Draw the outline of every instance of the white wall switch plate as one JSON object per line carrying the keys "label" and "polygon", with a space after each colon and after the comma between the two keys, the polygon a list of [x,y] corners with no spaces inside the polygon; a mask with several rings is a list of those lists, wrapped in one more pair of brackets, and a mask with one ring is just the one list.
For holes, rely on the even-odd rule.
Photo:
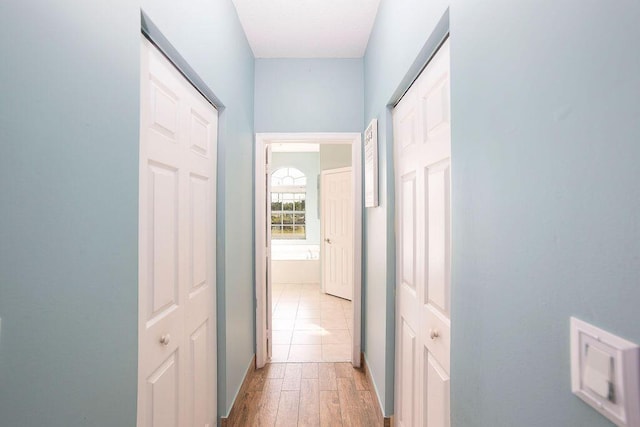
{"label": "white wall switch plate", "polygon": [[618,426],[625,427],[640,427],[640,347],[635,344],[573,317],[571,317],[571,366],[572,392]]}

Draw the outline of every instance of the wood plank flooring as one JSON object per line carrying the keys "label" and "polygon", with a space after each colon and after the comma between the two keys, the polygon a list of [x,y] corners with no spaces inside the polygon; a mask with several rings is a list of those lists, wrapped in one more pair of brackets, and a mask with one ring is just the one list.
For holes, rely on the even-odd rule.
{"label": "wood plank flooring", "polygon": [[349,363],[274,363],[254,372],[238,397],[230,416],[225,424],[236,427],[259,426],[302,426],[306,427],[323,426],[358,426],[367,427],[384,425],[383,419],[376,410],[375,396],[363,370],[353,368]]}

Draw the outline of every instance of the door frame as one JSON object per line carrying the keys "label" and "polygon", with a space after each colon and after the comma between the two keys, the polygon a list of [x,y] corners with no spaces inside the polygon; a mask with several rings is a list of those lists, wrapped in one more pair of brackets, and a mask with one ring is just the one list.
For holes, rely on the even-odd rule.
{"label": "door frame", "polygon": [[352,168],[354,236],[353,243],[354,268],[353,277],[354,294],[353,301],[353,336],[351,364],[355,367],[360,367],[361,361],[361,340],[362,268],[362,160],[362,138],[360,133],[257,133],[254,153],[255,163],[255,202],[254,206],[255,222],[254,236],[255,240],[255,285],[256,307],[256,368],[263,368],[267,361],[267,347],[266,314],[269,309],[265,279],[267,270],[266,235],[266,224],[267,220],[265,210],[261,208],[266,205],[266,191],[262,191],[266,186],[266,166],[265,151],[268,144],[283,143],[351,144]]}

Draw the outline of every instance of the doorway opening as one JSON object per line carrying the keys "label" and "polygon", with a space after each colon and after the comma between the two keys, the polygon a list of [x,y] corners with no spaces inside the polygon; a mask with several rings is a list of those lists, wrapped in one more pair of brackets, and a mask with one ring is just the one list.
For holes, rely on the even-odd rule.
{"label": "doorway opening", "polygon": [[355,366],[360,366],[361,258],[361,135],[356,133],[340,134],[257,134],[256,143],[256,364],[259,369],[269,362],[350,362]]}

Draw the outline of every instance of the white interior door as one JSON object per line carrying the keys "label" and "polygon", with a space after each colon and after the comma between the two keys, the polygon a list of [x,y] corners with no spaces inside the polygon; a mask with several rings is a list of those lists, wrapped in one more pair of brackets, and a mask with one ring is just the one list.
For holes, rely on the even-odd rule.
{"label": "white interior door", "polygon": [[353,299],[353,257],[352,178],[351,167],[321,171],[321,216],[322,278],[324,292],[349,300]]}
{"label": "white interior door", "polygon": [[401,101],[393,111],[396,170],[397,266],[397,292],[398,308],[396,332],[396,415],[399,426],[449,427],[450,423],[450,268],[451,241],[450,180],[451,150],[450,123],[449,42],[446,41]]}
{"label": "white interior door", "polygon": [[141,49],[141,115],[139,195],[139,328],[138,427],[210,427],[216,424],[215,404],[216,400],[215,311],[215,208],[217,133],[217,111],[184,78],[154,46],[143,37]]}

